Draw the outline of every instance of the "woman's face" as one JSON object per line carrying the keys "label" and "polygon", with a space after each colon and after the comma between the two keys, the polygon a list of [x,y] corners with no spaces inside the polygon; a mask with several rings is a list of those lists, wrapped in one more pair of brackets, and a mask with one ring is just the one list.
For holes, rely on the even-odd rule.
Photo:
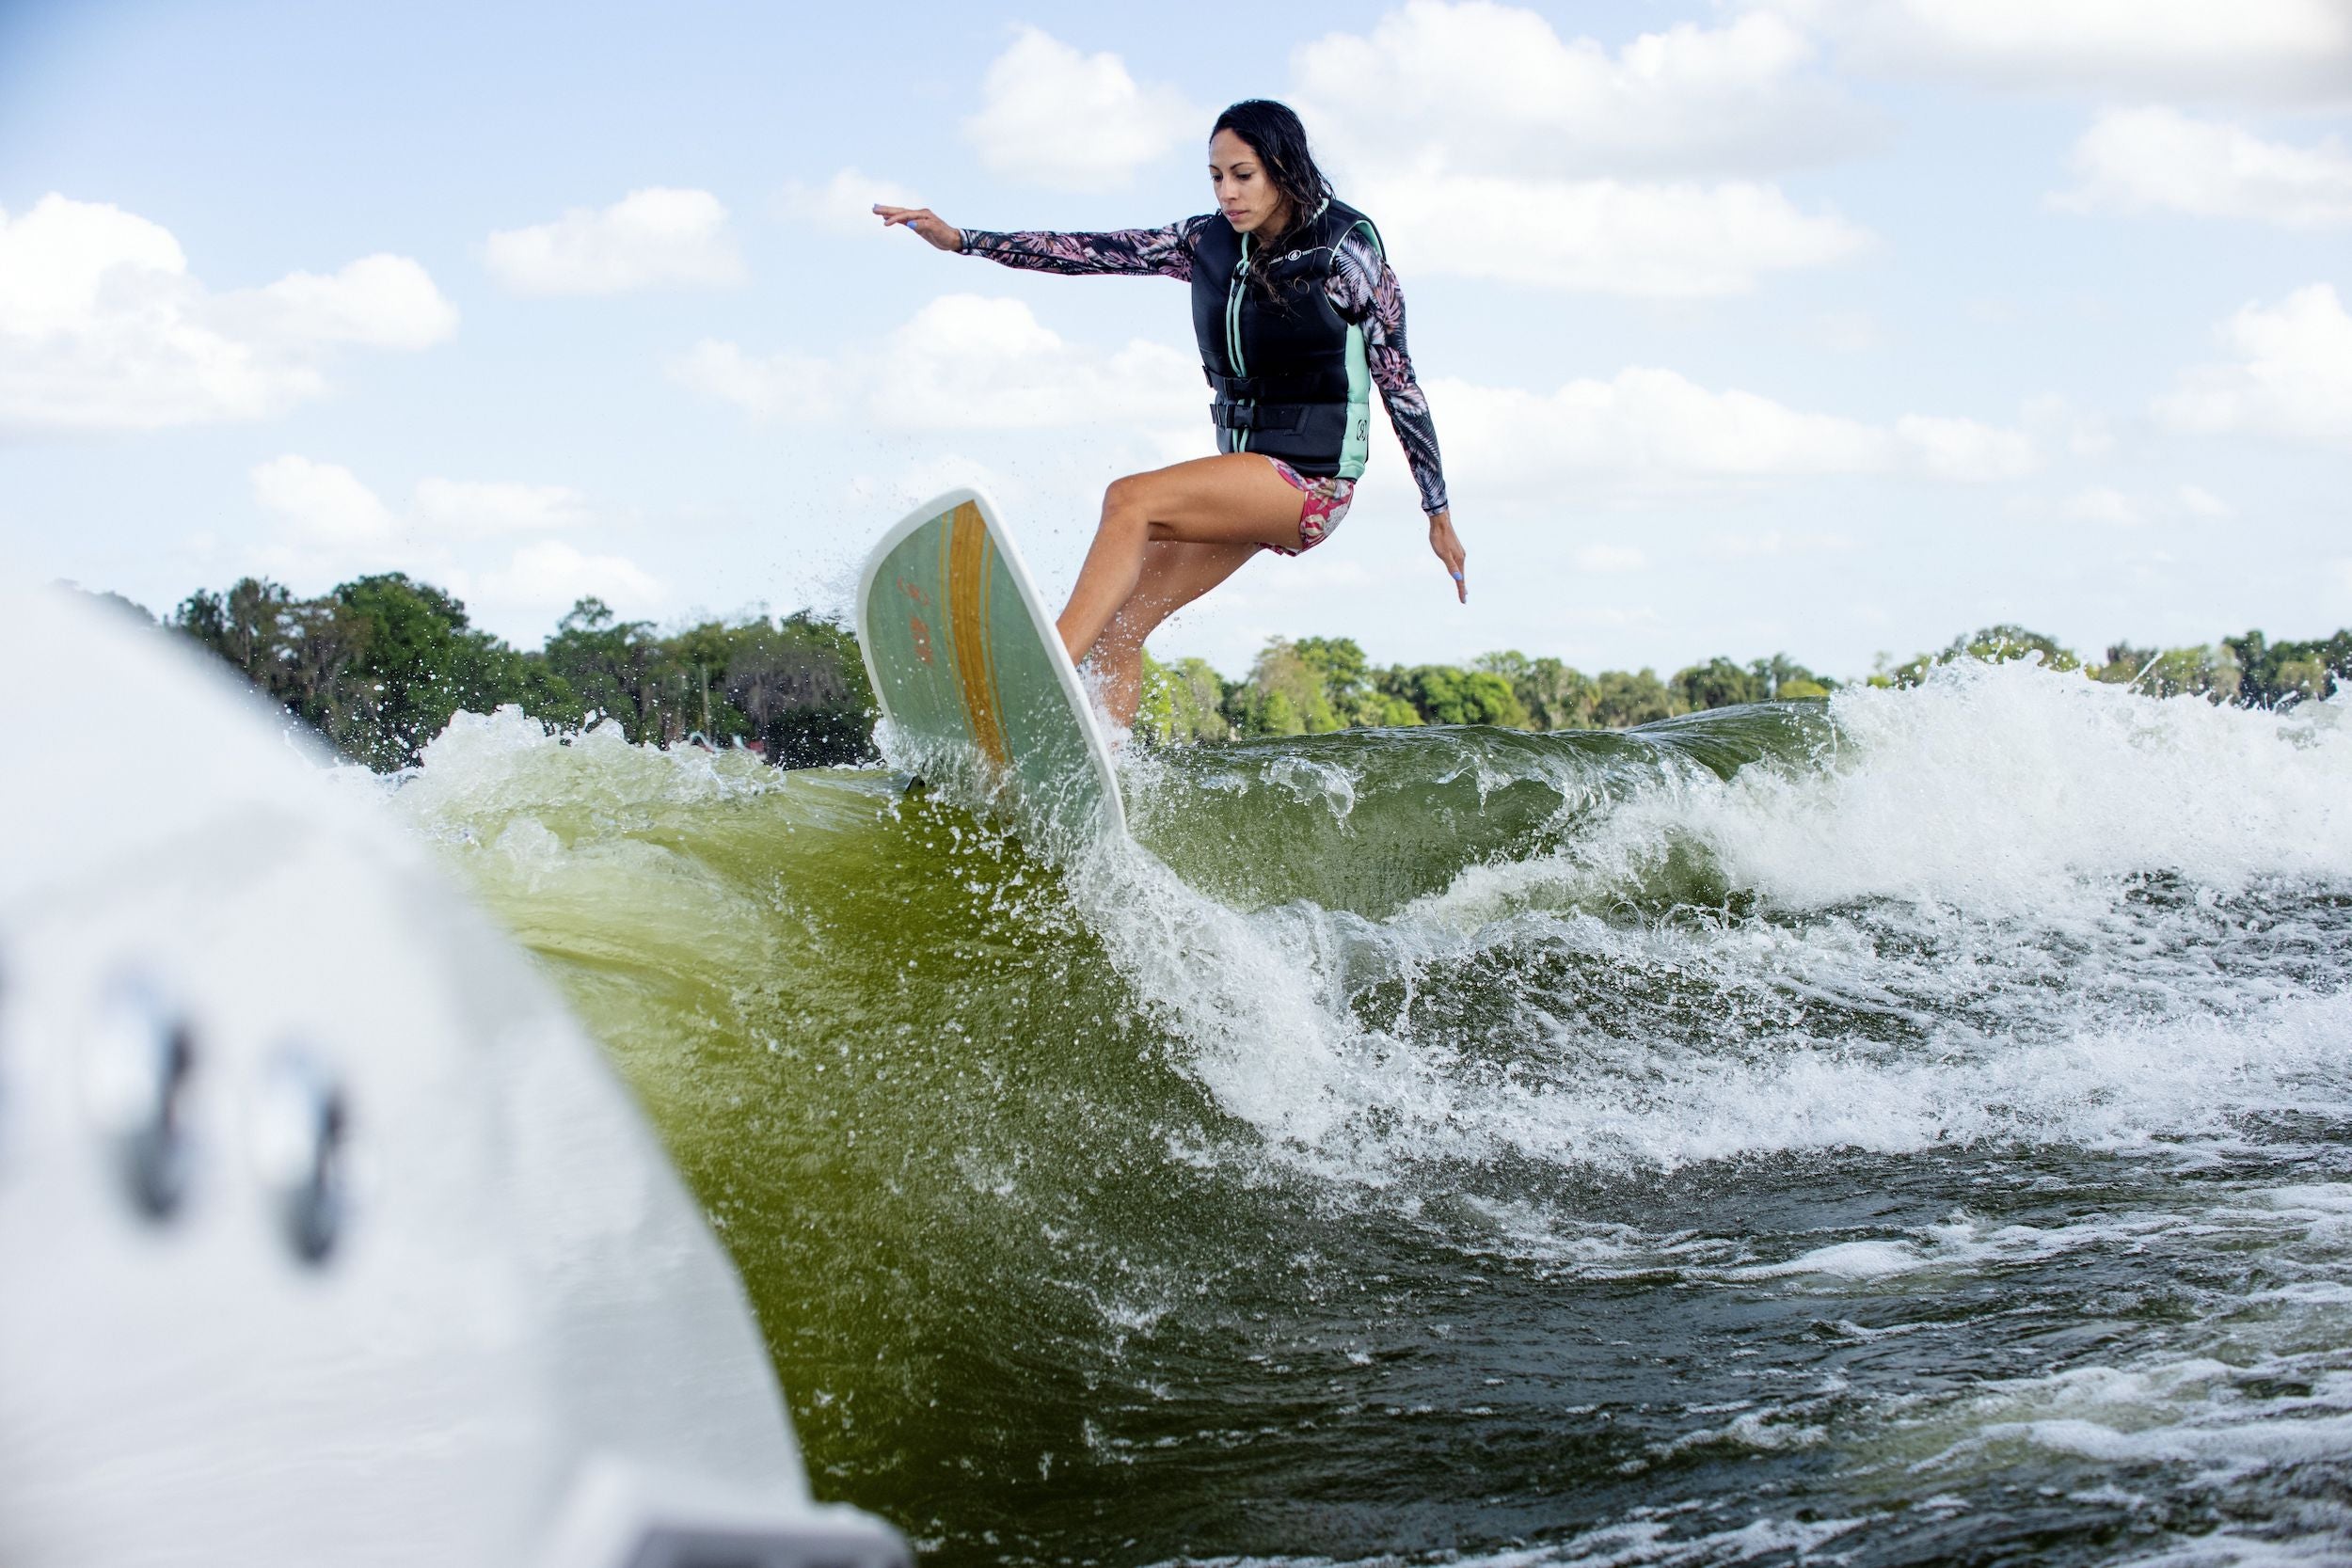
{"label": "woman's face", "polygon": [[1279,233],[1279,225],[1271,221],[1281,216],[1285,201],[1264,167],[1255,149],[1229,129],[1216,132],[1209,145],[1209,165],[1213,193],[1233,230],[1244,234],[1263,230],[1269,234]]}

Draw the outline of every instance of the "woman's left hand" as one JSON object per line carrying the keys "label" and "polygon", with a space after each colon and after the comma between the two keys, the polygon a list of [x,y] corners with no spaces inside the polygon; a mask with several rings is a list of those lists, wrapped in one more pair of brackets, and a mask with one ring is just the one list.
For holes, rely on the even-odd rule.
{"label": "woman's left hand", "polygon": [[1459,602],[1467,603],[1467,588],[1464,568],[1466,553],[1451,523],[1450,511],[1429,514],[1429,539],[1432,549],[1445,565],[1454,581]]}

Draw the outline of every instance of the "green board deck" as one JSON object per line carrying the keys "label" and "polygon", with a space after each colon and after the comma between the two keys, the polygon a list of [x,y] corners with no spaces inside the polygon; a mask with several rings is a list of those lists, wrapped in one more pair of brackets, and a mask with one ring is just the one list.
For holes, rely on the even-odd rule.
{"label": "green board deck", "polygon": [[1072,848],[1104,833],[1125,835],[1125,820],[1112,760],[1089,701],[1004,526],[978,493],[960,488],[918,508],[882,537],[866,562],[858,593],[859,640],[868,673],[887,728],[882,743],[892,760]]}

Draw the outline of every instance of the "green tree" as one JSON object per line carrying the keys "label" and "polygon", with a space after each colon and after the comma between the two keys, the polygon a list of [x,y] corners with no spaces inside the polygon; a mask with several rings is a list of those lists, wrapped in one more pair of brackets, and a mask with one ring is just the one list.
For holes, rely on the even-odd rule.
{"label": "green tree", "polygon": [[1703,663],[1677,672],[1669,684],[1678,705],[1685,711],[1698,711],[1764,701],[1770,691],[1767,683],[1747,670],[1720,656]]}
{"label": "green tree", "polygon": [[577,601],[547,641],[542,654],[547,670],[562,681],[579,705],[578,722],[588,723],[608,718],[620,725],[625,737],[635,743],[646,739],[660,722],[660,672],[666,659],[647,622],[622,622],[601,599],[591,596]]}
{"label": "green tree", "polygon": [[[852,762],[871,757],[874,700],[851,633],[805,610],[777,620],[706,621],[665,635],[590,597],[577,602],[538,654],[522,654],[470,624],[463,603],[439,588],[391,572],[356,579],[317,599],[296,599],[283,585],[255,578],[185,598],[164,625],[216,655],[294,719],[315,728],[349,755],[383,769],[409,765],[455,711],[516,703],[554,729],[609,718],[634,742],[752,742],[781,768]],[[1138,732],[1169,743],[1319,733],[1351,725],[1484,724],[1556,729],[1596,724],[1623,727],[1731,704],[1824,697],[1838,684],[1779,654],[1741,666],[1721,657],[1678,671],[1669,683],[1648,669],[1587,676],[1559,660],[1509,650],[1481,656],[1467,669],[1441,663],[1375,670],[1352,638],[1275,638],[1261,649],[1246,679],[1229,683],[1199,657],[1164,665],[1146,655]],[[2320,641],[2272,642],[2258,629],[2205,645],[2161,650],[2118,641],[2086,673],[2155,694],[2267,705],[2326,697],[2352,682],[2352,628]],[[2010,624],[1983,628],[1896,667],[1882,654],[1868,681],[1875,687],[1915,684],[1935,665],[1964,657],[1998,660],[2033,657],[2062,672],[2083,665],[2054,639]]]}
{"label": "green tree", "polygon": [[[2285,696],[2305,694],[2305,681],[2323,693],[2327,672],[2323,663],[2298,667],[2291,654],[2307,645],[2280,644],[2291,656],[2282,661],[2258,630],[2209,646],[2193,646],[2165,650],[2117,643],[2106,648],[2105,661],[2088,671],[2094,679],[2161,696],[2201,693],[2215,701],[2266,705]],[[2282,689],[2279,681],[2282,673],[2291,685]]]}
{"label": "green tree", "polygon": [[282,584],[246,577],[223,593],[198,591],[181,603],[168,625],[220,657],[291,717],[305,723],[348,752],[345,737],[363,733],[381,705],[377,683],[358,667],[373,627],[334,599],[295,600]]}
{"label": "green tree", "polygon": [[1278,689],[1261,693],[1253,706],[1251,733],[1262,736],[1289,736],[1305,733],[1306,725],[1288,692]]}
{"label": "green tree", "polygon": [[[838,624],[802,610],[771,624],[764,617],[733,628],[723,685],[728,705],[739,712],[769,760],[777,767],[844,765],[867,760],[874,754],[871,736],[874,699],[853,635]],[[684,669],[684,656],[694,648],[674,650],[671,662]]]}
{"label": "green tree", "polygon": [[1597,689],[1591,678],[1554,657],[1531,658],[1515,649],[1479,656],[1471,666],[1507,681],[1534,728],[1548,731],[1585,727],[1592,723]]}
{"label": "green tree", "polygon": [[2352,683],[2352,629],[2343,629],[2324,641],[2270,642],[2259,629],[2223,640],[2242,674],[2240,700],[2260,705],[2274,706],[2290,701],[2323,699]]}
{"label": "green tree", "polygon": [[683,704],[683,716],[690,736],[697,736],[713,746],[748,739],[756,733],[749,719],[731,699],[724,675],[749,627],[708,620],[688,627],[663,640]]}
{"label": "green tree", "polygon": [[2193,646],[2169,650],[2154,659],[2137,678],[2134,689],[2157,696],[2203,695],[2217,703],[2230,703],[2238,697],[2241,682],[2240,669],[2228,646]]}
{"label": "green tree", "polygon": [[2272,706],[2280,702],[2307,699],[2323,700],[2352,680],[2352,663],[2331,664],[2319,656],[2277,660],[2268,673],[2267,689],[2274,694],[2268,700]]}
{"label": "green tree", "polygon": [[1409,705],[1424,722],[1435,724],[1484,724],[1518,728],[1528,728],[1528,714],[1504,678],[1490,672],[1442,665],[1423,665],[1409,668],[1395,666],[1380,673],[1377,678],[1379,689]]}
{"label": "green tree", "polygon": [[2039,655],[2044,667],[2058,671],[2080,669],[2081,661],[2074,652],[2048,636],[2013,624],[2003,624],[1980,629],[1964,640],[1958,640],[1944,652],[1947,659],[1966,656],[1991,662],[2003,662]]}
{"label": "green tree", "polygon": [[2082,668],[2080,657],[2052,638],[2013,624],[1999,624],[1959,638],[1936,654],[1922,654],[1889,673],[1888,684],[1906,687],[1920,684],[1931,668],[1965,657],[1998,663],[2037,656],[2045,668],[2065,673]]}
{"label": "green tree", "polygon": [[199,590],[182,602],[171,618],[173,626],[223,659],[263,691],[278,696],[276,667],[283,660],[292,600],[290,590],[270,580],[245,578],[221,594]]}
{"label": "green tree", "polygon": [[2128,643],[2116,643],[2106,647],[2104,661],[2094,666],[2087,664],[2086,671],[2092,678],[2104,683],[2127,685],[2137,680],[2142,673],[2152,667],[2159,656],[2161,650],[2135,646]]}
{"label": "green tree", "polygon": [[143,606],[118,593],[108,590],[88,590],[69,579],[58,579],[57,586],[68,589],[109,610],[151,629],[157,626],[157,618]]}
{"label": "green tree", "polygon": [[778,620],[707,621],[664,637],[592,598],[577,602],[539,654],[522,654],[470,624],[462,602],[439,589],[395,573],[355,579],[318,600],[297,600],[281,584],[247,578],[223,593],[198,592],[178,607],[168,625],[231,665],[293,716],[316,728],[348,755],[382,769],[409,765],[455,711],[516,704],[552,728],[575,728],[591,718],[610,718],[631,741],[672,744],[697,733],[711,743],[755,740],[779,767],[851,762],[871,757],[872,696],[853,637],[842,626],[803,611]]}
{"label": "green tree", "polygon": [[1796,662],[1784,654],[1776,653],[1769,657],[1756,660],[1747,668],[1761,692],[1758,700],[1797,700],[1824,697],[1836,688],[1836,682]]}
{"label": "green tree", "polygon": [[1378,722],[1383,710],[1371,678],[1371,667],[1360,646],[1353,639],[1311,637],[1299,639],[1294,647],[1298,658],[1321,680],[1325,703],[1343,727]]}
{"label": "green tree", "polygon": [[1142,699],[1136,724],[1136,731],[1162,744],[1186,744],[1228,738],[1232,727],[1222,712],[1226,683],[1203,658],[1186,657],[1171,665],[1162,665],[1146,651],[1143,656]]}
{"label": "green tree", "polygon": [[348,639],[347,673],[365,695],[326,722],[327,735],[349,755],[378,768],[414,765],[423,745],[439,733],[456,711],[488,712],[501,705],[557,695],[526,658],[495,636],[471,626],[463,603],[439,589],[395,572],[366,577],[337,586],[330,598],[340,611],[326,628],[308,634],[314,646],[326,636]]}
{"label": "green tree", "polygon": [[[1343,728],[1344,722],[1330,700],[1325,665],[1308,657],[1297,644],[1278,636],[1269,640],[1256,657],[1240,694],[1237,726],[1249,735],[1284,735],[1330,732]],[[1317,653],[1327,658],[1332,645],[1317,639]]]}
{"label": "green tree", "polygon": [[1682,711],[1675,695],[1648,667],[1635,673],[1606,671],[1597,676],[1594,718],[1602,726],[1616,728],[1629,727],[1671,717]]}

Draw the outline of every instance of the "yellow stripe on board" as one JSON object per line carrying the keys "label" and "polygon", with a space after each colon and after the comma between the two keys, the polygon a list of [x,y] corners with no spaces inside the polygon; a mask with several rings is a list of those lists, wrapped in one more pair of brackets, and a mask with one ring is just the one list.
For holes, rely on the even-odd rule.
{"label": "yellow stripe on board", "polygon": [[1008,767],[1009,754],[1000,720],[989,638],[991,547],[987,529],[976,505],[968,501],[958,506],[951,515],[947,573],[949,610],[961,689],[969,729],[981,752],[998,768]]}

